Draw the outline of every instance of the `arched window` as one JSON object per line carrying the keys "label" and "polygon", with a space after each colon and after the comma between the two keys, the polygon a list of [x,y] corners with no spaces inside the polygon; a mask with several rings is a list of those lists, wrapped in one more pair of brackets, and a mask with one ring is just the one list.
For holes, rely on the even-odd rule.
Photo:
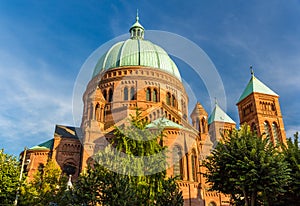
{"label": "arched window", "polygon": [[112,102],[113,98],[113,92],[111,88],[109,90],[109,96],[108,101],[111,102]]}
{"label": "arched window", "polygon": [[95,119],[98,121],[100,121],[101,116],[99,115],[101,115],[100,110],[100,106],[98,102],[95,108]]}
{"label": "arched window", "polygon": [[212,202],[209,203],[208,206],[217,206],[217,204],[216,203],[212,201]]}
{"label": "arched window", "polygon": [[103,90],[103,96],[106,101],[107,99],[107,91],[105,90]]}
{"label": "arched window", "polygon": [[167,105],[171,105],[171,94],[168,92],[166,96],[166,101]]}
{"label": "arched window", "polygon": [[158,94],[157,89],[154,89],[153,92],[153,100],[154,102],[158,102]]}
{"label": "arched window", "polygon": [[174,95],[172,95],[172,106],[175,107],[176,105],[176,99]]}
{"label": "arched window", "polygon": [[264,131],[267,137],[271,137],[270,134],[270,126],[268,122],[266,120],[264,123]]}
{"label": "arched window", "polygon": [[192,174],[193,181],[197,181],[197,158],[195,150],[192,150],[191,158]]}
{"label": "arched window", "polygon": [[132,100],[136,100],[135,88],[133,87],[131,87],[130,92],[130,99]]}
{"label": "arched window", "polygon": [[151,101],[151,89],[149,88],[147,88],[146,93],[146,101]]}
{"label": "arched window", "polygon": [[72,162],[67,162],[63,164],[63,171],[66,175],[70,176],[68,175],[74,175],[76,172],[76,167],[74,163]]}
{"label": "arched window", "polygon": [[253,133],[257,133],[257,127],[255,123],[253,122],[251,125],[251,129]]}
{"label": "arched window", "polygon": [[196,124],[195,127],[197,131],[201,132],[200,126],[200,122],[199,118],[197,118],[195,124]]}
{"label": "arched window", "polygon": [[182,156],[182,152],[180,147],[179,146],[175,146],[173,149],[172,153],[173,157],[173,176],[176,177],[176,176],[180,176],[181,180],[183,177],[183,169]]}
{"label": "arched window", "polygon": [[279,142],[278,129],[278,128],[277,124],[274,122],[272,124],[272,130],[275,143],[276,144],[280,143]]}
{"label": "arched window", "polygon": [[206,132],[206,122],[205,118],[202,118],[201,122],[203,134],[204,133]]}
{"label": "arched window", "polygon": [[128,88],[126,86],[124,89],[124,94],[123,92],[124,98],[125,101],[128,100]]}

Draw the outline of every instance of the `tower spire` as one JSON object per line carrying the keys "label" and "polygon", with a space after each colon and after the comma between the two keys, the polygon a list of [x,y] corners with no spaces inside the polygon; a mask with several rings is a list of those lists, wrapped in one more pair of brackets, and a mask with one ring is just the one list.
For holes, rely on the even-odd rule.
{"label": "tower spire", "polygon": [[137,10],[136,17],[136,21],[131,27],[129,31],[130,31],[130,38],[133,39],[144,39],[144,30],[143,26],[139,23],[139,19],[138,8]]}
{"label": "tower spire", "polygon": [[251,76],[253,77],[254,76],[254,72],[253,67],[254,66],[250,65]]}
{"label": "tower spire", "polygon": [[137,8],[136,16],[136,20],[138,23],[139,19],[138,10]]}

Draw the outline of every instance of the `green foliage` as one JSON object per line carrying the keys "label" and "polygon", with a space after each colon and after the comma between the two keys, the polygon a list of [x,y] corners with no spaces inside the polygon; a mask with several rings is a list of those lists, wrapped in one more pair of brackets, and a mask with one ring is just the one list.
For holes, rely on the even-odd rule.
{"label": "green foliage", "polygon": [[292,171],[290,176],[292,180],[289,185],[285,188],[287,192],[282,195],[280,199],[281,200],[279,205],[287,205],[294,206],[299,205],[300,199],[300,154],[299,141],[298,132],[294,135],[294,139],[290,138],[287,141],[287,145],[283,145],[283,150],[285,157],[285,158],[289,165],[289,167]]}
{"label": "green foliage", "polygon": [[51,203],[56,203],[63,202],[63,198],[66,188],[66,178],[61,176],[61,169],[57,164],[52,161],[48,161],[44,168],[39,171],[34,175],[34,179],[29,182],[25,182],[21,189],[21,193],[19,203],[19,205],[48,205]]}
{"label": "green foliage", "polygon": [[5,154],[3,149],[1,149],[0,152],[0,204],[8,205],[13,204],[14,201],[16,196],[17,189],[19,185],[20,169],[20,164],[16,157],[15,157],[11,155]]}
{"label": "green foliage", "polygon": [[234,130],[223,138],[212,152],[211,156],[208,157],[204,164],[208,171],[205,176],[211,185],[211,189],[227,194],[231,194],[236,201],[243,199],[245,205],[269,205],[277,201],[278,195],[285,193],[284,187],[290,182],[290,170],[287,163],[284,158],[284,156],[280,151],[280,149],[276,148],[268,138],[260,137],[250,131],[250,127],[243,125],[240,130]]}
{"label": "green foliage", "polygon": [[87,171],[79,177],[79,179],[72,192],[73,205],[93,205],[97,204],[114,206],[139,205],[172,205],[178,206],[183,204],[182,194],[179,190],[175,180],[166,177],[166,160],[165,147],[161,146],[159,143],[163,136],[159,125],[156,130],[151,130],[147,129],[147,122],[141,120],[141,113],[137,110],[135,116],[131,116],[131,120],[127,126],[116,128],[115,133],[115,137],[112,142],[105,150],[101,151],[94,157],[95,163],[93,167],[89,167]]}

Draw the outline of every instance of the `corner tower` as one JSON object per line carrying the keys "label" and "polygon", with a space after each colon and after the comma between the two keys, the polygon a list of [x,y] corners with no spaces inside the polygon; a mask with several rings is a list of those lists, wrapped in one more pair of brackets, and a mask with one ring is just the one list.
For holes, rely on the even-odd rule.
{"label": "corner tower", "polygon": [[239,113],[240,120],[240,124],[244,124],[246,123],[251,126],[252,131],[257,131],[258,135],[265,134],[269,136],[271,140],[275,143],[283,142],[284,143],[286,142],[286,138],[282,116],[280,108],[279,99],[279,95],[277,94],[255,77],[251,66],[251,78],[245,89],[239,99],[237,104]]}
{"label": "corner tower", "polygon": [[216,100],[215,105],[215,107],[208,119],[209,130],[210,138],[211,136],[211,140],[216,146],[216,142],[217,142],[221,139],[222,135],[225,135],[226,131],[230,131],[236,127],[236,123],[222,110]]}

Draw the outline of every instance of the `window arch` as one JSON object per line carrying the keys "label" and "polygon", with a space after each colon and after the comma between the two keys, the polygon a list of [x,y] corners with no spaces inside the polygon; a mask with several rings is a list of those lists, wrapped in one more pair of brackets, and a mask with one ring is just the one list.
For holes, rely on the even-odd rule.
{"label": "window arch", "polygon": [[197,118],[195,124],[196,124],[195,127],[197,131],[201,132],[200,125],[200,121],[198,117]]}
{"label": "window arch", "polygon": [[166,101],[167,105],[171,105],[171,94],[168,92],[166,96]]}
{"label": "window arch", "polygon": [[197,158],[195,150],[193,149],[192,151],[191,158],[192,174],[193,181],[197,181]]}
{"label": "window arch", "polygon": [[124,94],[124,99],[125,101],[128,100],[128,88],[126,86],[124,89],[123,96]]}
{"label": "window arch", "polygon": [[101,116],[100,109],[100,105],[101,104],[97,103],[95,109],[95,119],[98,121],[100,121],[100,116],[101,118],[100,114]]}
{"label": "window arch", "polygon": [[183,168],[182,155],[182,151],[180,147],[179,146],[175,146],[173,149],[172,153],[173,157],[173,175],[174,177],[179,176],[180,176],[181,180],[183,177]]}
{"label": "window arch", "polygon": [[154,89],[153,92],[153,100],[154,102],[158,102],[158,94],[157,89]]}
{"label": "window arch", "polygon": [[251,125],[251,129],[253,133],[257,133],[257,127],[255,123],[253,122]]}
{"label": "window arch", "polygon": [[208,206],[217,206],[217,204],[213,201],[209,203]]}
{"label": "window arch", "polygon": [[148,88],[146,90],[146,101],[151,101],[151,90],[152,89]]}
{"label": "window arch", "polygon": [[278,128],[277,124],[274,122],[272,124],[272,130],[275,144],[278,144],[279,143]]}
{"label": "window arch", "polygon": [[103,90],[103,96],[106,101],[107,99],[107,91],[105,90]]}
{"label": "window arch", "polygon": [[171,99],[172,97],[171,101],[172,99],[172,106],[175,107],[176,105],[176,99],[174,95],[172,95]]}
{"label": "window arch", "polygon": [[66,161],[63,165],[63,173],[64,173],[69,176],[70,175],[74,175],[76,172],[76,165],[72,159],[68,159],[70,160],[66,160]]}
{"label": "window arch", "polygon": [[201,123],[202,128],[202,132],[205,133],[206,131],[206,122],[205,118],[202,118]]}
{"label": "window arch", "polygon": [[109,90],[109,94],[108,101],[111,102],[112,102],[113,98],[113,92],[111,88]]}
{"label": "window arch", "polygon": [[132,100],[136,100],[136,95],[135,88],[133,87],[131,87],[130,92],[130,99]]}
{"label": "window arch", "polygon": [[264,124],[264,131],[267,137],[271,137],[270,134],[271,134],[270,131],[270,126],[268,121],[265,121]]}

